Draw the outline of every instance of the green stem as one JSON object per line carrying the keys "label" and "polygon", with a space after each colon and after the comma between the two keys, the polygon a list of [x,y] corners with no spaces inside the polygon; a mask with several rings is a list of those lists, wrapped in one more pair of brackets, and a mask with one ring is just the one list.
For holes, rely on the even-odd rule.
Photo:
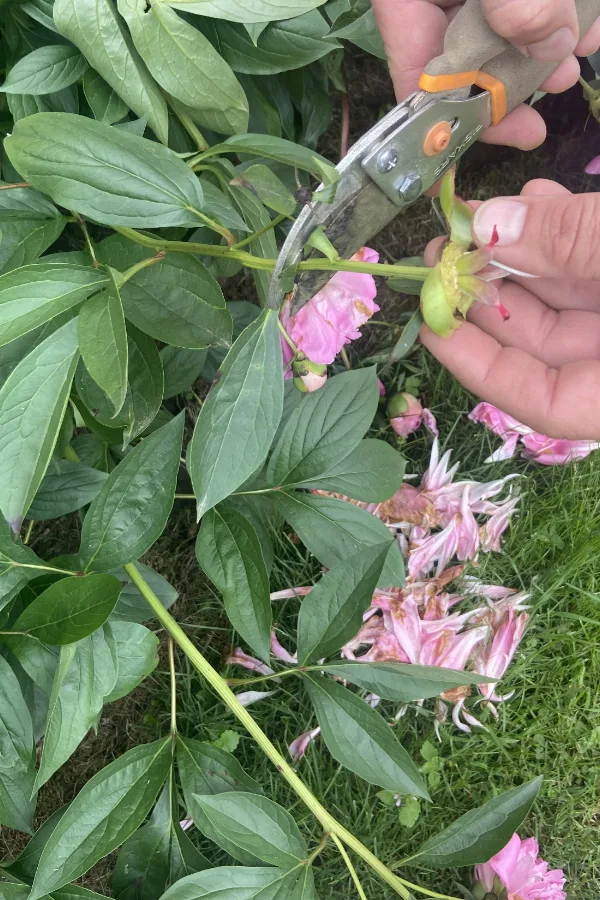
{"label": "green stem", "polygon": [[95,249],[84,219],[79,215],[73,211],[72,212],[84,235],[85,241],[92,260],[92,267],[98,268],[100,264],[99,263],[95,253]]}
{"label": "green stem", "polygon": [[226,251],[228,249],[235,245],[235,237],[229,229],[210,218],[196,209],[193,209],[194,213],[212,230],[213,230],[225,238],[227,245]]}
{"label": "green stem", "polygon": [[194,500],[196,499],[194,494],[175,494],[175,499],[183,499]]}
{"label": "green stem", "polygon": [[[251,269],[273,271],[278,260],[259,257],[241,250],[221,245],[203,244],[192,242],[162,240],[124,226],[113,226],[113,229],[139,244],[153,249],[171,252],[179,252],[234,259]],[[422,283],[430,270],[426,267],[422,267],[372,263],[351,260],[339,259],[332,262],[325,258],[310,258],[299,263],[296,271],[344,271],[370,274],[384,277],[401,276]]]}
{"label": "green stem", "polygon": [[29,543],[35,522],[34,520],[30,520],[27,525],[26,532],[23,539],[23,544],[27,545]]}
{"label": "green stem", "polygon": [[30,183],[26,182],[15,183],[7,184],[0,186],[0,191],[5,190],[25,188],[31,188],[34,186]]}
{"label": "green stem", "polygon": [[69,461],[77,463],[81,461],[78,455],[70,444],[65,447],[64,453],[64,458]]}
{"label": "green stem", "polygon": [[80,573],[73,571],[46,565],[29,564],[13,562],[13,566],[17,567],[38,570],[47,571],[70,576],[75,576]]}
{"label": "green stem", "polygon": [[176,673],[175,668],[174,645],[173,638],[169,635],[168,642],[168,653],[170,677],[171,705],[171,734],[173,738],[177,737],[176,699]]}
{"label": "green stem", "polygon": [[339,851],[344,861],[356,888],[360,898],[360,900],[367,900],[367,899],[353,864],[342,843],[334,832],[331,836]]}
{"label": "green stem", "polygon": [[208,149],[209,145],[190,116],[176,99],[165,93],[165,98],[175,114],[196,145],[198,151],[204,151]]}
{"label": "green stem", "polygon": [[278,317],[277,323],[280,331],[286,341],[294,353],[298,353],[298,348],[287,332],[280,319]]}
{"label": "green stem", "polygon": [[166,251],[158,251],[155,256],[144,259],[132,266],[124,272],[120,274],[118,285],[118,289],[140,271],[161,261],[166,257]]}
{"label": "green stem", "polygon": [[269,488],[261,489],[246,491],[238,491],[231,496],[248,495],[263,494],[275,492],[281,489],[278,487]]}
{"label": "green stem", "polygon": [[246,729],[297,795],[305,804],[328,833],[334,834],[372,867],[375,872],[405,900],[409,900],[409,894],[402,879],[395,875],[365,846],[326,810],[298,776],[292,767],[277,749],[248,712],[240,703],[225,681],[196,648],[178,624],[163,606],[156,595],[140,573],[135,564],[131,563],[123,566],[132,581],[146,600],[156,616],[196,669]]}
{"label": "green stem", "polygon": [[287,669],[268,675],[259,676],[248,678],[237,678],[227,679],[226,682],[229,686],[246,686],[291,675],[300,675],[305,672],[314,670],[321,671],[322,667],[294,667],[296,668]]}
{"label": "green stem", "polygon": [[280,214],[273,218],[273,220],[269,224],[238,243],[232,245],[231,249],[240,249],[262,236],[276,227],[282,222],[289,218],[286,214]]}

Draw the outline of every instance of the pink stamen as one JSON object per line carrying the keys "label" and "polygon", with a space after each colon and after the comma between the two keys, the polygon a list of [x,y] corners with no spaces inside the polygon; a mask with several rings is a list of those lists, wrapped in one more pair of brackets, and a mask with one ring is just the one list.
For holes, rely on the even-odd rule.
{"label": "pink stamen", "polygon": [[492,249],[497,244],[499,240],[499,236],[498,231],[496,226],[494,224],[492,235],[489,243],[487,246],[488,249]]}
{"label": "pink stamen", "polygon": [[510,319],[510,314],[508,310],[500,303],[499,302],[498,308],[502,317],[504,321],[506,321]]}

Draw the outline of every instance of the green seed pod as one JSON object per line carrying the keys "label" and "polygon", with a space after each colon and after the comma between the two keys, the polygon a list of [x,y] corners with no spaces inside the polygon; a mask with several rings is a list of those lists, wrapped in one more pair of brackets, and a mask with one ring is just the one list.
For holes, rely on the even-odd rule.
{"label": "green seed pod", "polygon": [[442,337],[448,337],[459,327],[460,323],[454,316],[452,305],[448,301],[441,273],[438,267],[434,267],[427,276],[423,284],[421,292],[421,311],[426,324],[437,334]]}

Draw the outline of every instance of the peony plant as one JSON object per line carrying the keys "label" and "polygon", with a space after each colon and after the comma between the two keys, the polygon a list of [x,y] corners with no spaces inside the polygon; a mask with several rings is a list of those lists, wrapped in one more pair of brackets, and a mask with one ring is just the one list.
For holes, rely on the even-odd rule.
{"label": "peony plant", "polygon": [[[373,365],[333,375],[327,369],[377,310],[373,275],[427,280],[422,304],[426,320],[452,331],[471,297],[491,299],[486,264],[492,250],[469,251],[462,207],[447,180],[443,201],[453,234],[438,269],[381,264],[367,247],[352,260],[306,257],[297,270],[329,269],[333,280],[299,313],[267,307],[269,279],[286,229],[304,202],[329,202],[335,194],[337,170],[314,149],[330,116],[329,87],[343,91],[343,41],[377,36],[366,5],[312,0],[185,0],[33,0],[0,4],[4,59],[0,224],[0,824],[31,837],[21,856],[0,862],[0,893],[9,900],[97,896],[79,882],[99,860],[110,860],[115,898],[185,900],[205,896],[316,900],[313,865],[322,853],[340,853],[360,897],[366,896],[352,859],[360,859],[399,897],[444,895],[409,878],[404,863],[390,869],[309,790],[292,763],[248,711],[255,689],[235,692],[177,618],[177,590],[144,560],[166,527],[176,499],[196,507],[196,577],[211,581],[242,647],[232,658],[266,678],[297,677],[312,705],[328,752],[342,766],[386,790],[431,800],[422,774],[374,702],[455,702],[457,725],[468,728],[467,692],[474,687],[493,709],[498,681],[516,651],[526,615],[512,592],[463,615],[418,606],[401,641],[398,620],[420,590],[435,604],[449,603],[439,579],[453,557],[465,562],[497,546],[517,503],[506,481],[459,483],[435,440],[429,470],[418,488],[406,490],[403,456],[386,440],[366,437],[378,412],[381,388]],[[100,770],[64,808],[39,821],[37,798],[95,727],[102,733],[104,707],[133,691],[157,666],[161,633],[172,685],[170,726],[152,742],[134,746]],[[200,740],[186,738],[178,727],[177,663],[181,655],[248,734],[315,821],[304,831],[201,722]],[[489,862],[521,824],[541,787],[538,779],[489,800],[434,835],[413,854],[429,867]],[[274,636],[271,582],[275,529],[288,528],[326,571],[299,604],[296,657]],[[40,550],[45,523],[71,515],[78,543],[57,557]],[[226,301],[224,288],[243,267],[244,300]],[[394,637],[400,647],[389,659],[362,658]],[[354,648],[366,617],[383,632]],[[447,654],[440,644],[436,621],[450,642]],[[292,753],[299,758],[314,731]]]}

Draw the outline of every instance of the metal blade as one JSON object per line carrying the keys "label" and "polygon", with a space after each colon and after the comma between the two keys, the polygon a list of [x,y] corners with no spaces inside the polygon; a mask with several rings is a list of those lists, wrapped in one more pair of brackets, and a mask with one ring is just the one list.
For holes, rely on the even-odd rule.
{"label": "metal blade", "polygon": [[[318,203],[304,209],[290,231],[280,253],[272,278],[268,305],[278,310],[284,297],[287,278],[281,279],[287,270],[301,261],[305,245],[313,231],[320,225],[342,259],[350,257],[437,181],[446,169],[467,150],[490,120],[489,95],[485,93],[466,99],[457,99],[459,92],[453,92],[452,96],[429,95],[419,92],[393,110],[355,144],[337,168],[340,175],[334,202],[330,204]],[[325,271],[305,271],[296,282],[292,303],[292,314],[296,312],[330,280],[332,273]],[[448,148],[436,157],[427,157],[422,152],[424,137],[435,123],[443,120],[452,122],[452,136]]]}

